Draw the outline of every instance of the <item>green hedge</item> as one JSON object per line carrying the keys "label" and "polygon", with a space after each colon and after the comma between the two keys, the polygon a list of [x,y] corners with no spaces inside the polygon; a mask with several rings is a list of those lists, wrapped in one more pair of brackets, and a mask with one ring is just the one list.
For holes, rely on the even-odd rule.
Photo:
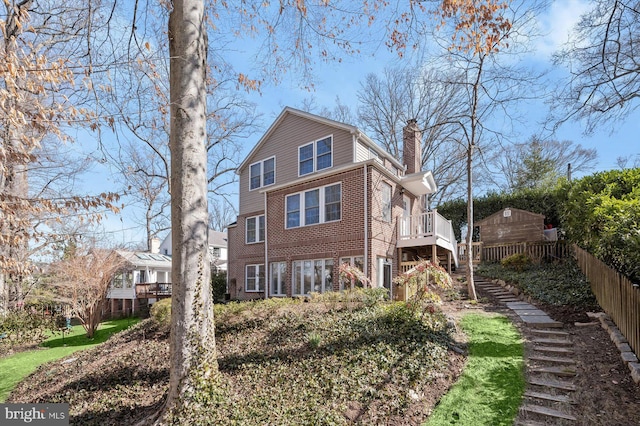
{"label": "green hedge", "polygon": [[597,173],[575,181],[571,184],[565,183],[559,192],[559,199],[561,203],[561,220],[568,239],[582,247],[592,254],[630,278],[635,282],[640,282],[640,169],[615,170]]}

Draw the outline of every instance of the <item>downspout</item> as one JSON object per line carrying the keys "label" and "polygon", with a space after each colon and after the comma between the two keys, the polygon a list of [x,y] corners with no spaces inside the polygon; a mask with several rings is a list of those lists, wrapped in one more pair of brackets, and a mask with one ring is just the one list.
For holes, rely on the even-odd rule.
{"label": "downspout", "polygon": [[269,290],[268,285],[270,281],[268,278],[269,277],[268,258],[268,253],[267,244],[268,236],[267,238],[268,233],[267,220],[267,193],[265,190],[264,195],[264,228],[265,226],[264,233],[264,275],[265,273],[264,282],[264,298],[268,300],[269,294]]}
{"label": "downspout", "polygon": [[364,272],[363,270],[365,276],[370,279],[368,271],[368,261],[369,263],[368,254],[368,189],[367,166],[367,162],[365,162],[363,167],[364,189],[364,260],[363,264]]}

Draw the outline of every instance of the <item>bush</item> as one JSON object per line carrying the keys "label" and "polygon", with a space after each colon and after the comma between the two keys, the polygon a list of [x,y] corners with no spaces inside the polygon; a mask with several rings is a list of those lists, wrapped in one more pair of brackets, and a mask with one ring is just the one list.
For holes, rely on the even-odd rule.
{"label": "bush", "polygon": [[501,265],[506,268],[521,272],[525,270],[529,269],[532,263],[532,259],[528,255],[524,253],[518,253],[509,256],[501,260]]}
{"label": "bush", "polygon": [[47,331],[55,329],[55,324],[50,316],[44,316],[39,313],[32,312],[29,310],[8,311],[4,316],[0,317],[0,344],[11,345],[30,343],[38,343],[45,339]]}
{"label": "bush", "polygon": [[588,282],[574,259],[568,258],[560,262],[546,263],[539,265],[532,265],[529,269],[522,271],[517,271],[505,268],[498,264],[492,264],[486,263],[478,266],[477,274],[489,278],[501,279],[517,286],[523,293],[527,294],[544,303],[555,306],[571,306],[586,311],[599,309],[597,302]]}
{"label": "bush", "polygon": [[602,172],[565,184],[561,192],[564,198],[562,213],[562,222],[568,238],[607,264],[635,281],[640,281],[640,168]]}
{"label": "bush", "polygon": [[227,279],[227,275],[225,271],[212,274],[211,283],[212,293],[214,302],[220,302],[225,301],[225,296],[227,288],[226,283]]}
{"label": "bush", "polygon": [[170,298],[166,299],[163,299],[153,304],[150,310],[150,316],[157,324],[162,325],[169,325],[171,320],[171,299]]}

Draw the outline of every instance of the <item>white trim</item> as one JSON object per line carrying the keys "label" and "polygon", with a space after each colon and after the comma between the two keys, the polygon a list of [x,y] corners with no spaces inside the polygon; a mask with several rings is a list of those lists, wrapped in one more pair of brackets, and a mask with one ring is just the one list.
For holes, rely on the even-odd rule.
{"label": "white trim", "polygon": [[[328,223],[339,222],[342,220],[343,203],[342,198],[342,181],[325,185],[285,195],[284,212],[284,226],[285,230],[317,225]],[[326,188],[337,185],[340,187],[340,217],[341,218],[327,221],[326,218],[326,205],[325,192]],[[305,194],[317,190],[318,192],[318,199],[319,219],[318,223],[306,224],[305,219]],[[299,217],[299,225],[290,227],[288,225],[288,198],[297,195],[298,195],[300,200],[298,213]]]}
{"label": "white trim", "polygon": [[[317,172],[330,169],[333,167],[334,147],[333,143],[334,139],[333,134],[327,135],[307,143],[298,146],[297,150],[298,154],[298,162],[297,160],[298,168],[298,177],[308,176]],[[318,142],[326,140],[324,139],[329,139],[331,144],[330,155],[330,165],[319,170],[317,168],[317,158],[318,160],[317,146]],[[302,174],[300,166],[301,161],[300,156],[300,152],[301,148],[309,146],[307,145],[312,145],[312,155],[311,159],[312,163],[312,171]]]}
{"label": "white trim", "polygon": [[[267,232],[266,233],[267,216],[267,195],[268,194],[264,193],[264,228],[265,226],[264,235],[264,256],[265,274],[264,297],[266,300],[269,296],[269,290],[270,278],[268,264],[269,266],[268,259]],[[274,183],[275,181],[275,158],[274,160]]]}
{"label": "white trim", "polygon": [[[299,293],[298,290],[304,290],[304,262],[311,262],[311,287],[310,292],[314,292],[315,279],[315,275],[314,271],[316,262],[322,262],[321,282],[319,284],[321,293],[333,291],[333,272],[335,265],[334,258],[321,258],[317,259],[307,259],[295,260],[291,262],[291,292],[292,296],[306,296],[310,293]],[[325,286],[327,279],[327,261],[332,263],[331,273],[332,277],[331,289],[328,290]],[[295,276],[296,278],[296,264],[300,265],[301,276],[302,282],[296,283]]]}
{"label": "white trim", "polygon": [[368,272],[368,244],[369,240],[368,235],[368,222],[369,210],[368,201],[368,167],[366,162],[363,167],[364,193],[364,249],[363,272],[365,276],[369,277]]}
{"label": "white trim", "polygon": [[[244,287],[245,293],[259,293],[263,290],[260,290],[259,271],[261,265],[263,269],[263,276],[264,274],[264,264],[245,264],[245,285]],[[257,288],[259,289],[248,290],[248,267],[256,267],[255,274],[253,277],[256,281],[253,281],[258,283]],[[262,280],[265,280],[264,276]],[[263,285],[267,285],[264,282]],[[254,284],[254,288],[256,287]]]}
{"label": "white trim", "polygon": [[[275,185],[276,179],[276,156],[274,155],[265,159],[249,164],[249,191],[259,190],[263,188]],[[264,164],[265,162],[272,159],[273,159],[273,173],[274,175],[273,182],[269,184],[264,184],[264,175],[265,177]],[[259,174],[260,180],[260,184],[255,188],[251,188],[252,181],[251,168],[255,165],[260,165],[260,170]]]}
{"label": "white trim", "polygon": [[[253,244],[264,243],[266,239],[266,217],[265,213],[260,215],[251,216],[245,218],[245,244]],[[248,223],[250,219],[256,219],[255,234],[255,241],[248,241]],[[260,222],[259,217],[264,217],[264,223],[263,227],[264,239],[260,241]],[[266,198],[266,193],[265,196]]]}
{"label": "white trim", "polygon": [[[278,276],[278,282],[282,284],[280,289],[280,293],[270,293],[269,296],[272,297],[286,297],[286,277],[287,261],[277,261],[269,263],[269,278],[268,282],[269,292],[271,292],[271,282],[273,274],[273,270],[274,266],[278,266],[277,274]],[[285,269],[284,276],[281,276],[279,266],[280,264],[284,264]]]}

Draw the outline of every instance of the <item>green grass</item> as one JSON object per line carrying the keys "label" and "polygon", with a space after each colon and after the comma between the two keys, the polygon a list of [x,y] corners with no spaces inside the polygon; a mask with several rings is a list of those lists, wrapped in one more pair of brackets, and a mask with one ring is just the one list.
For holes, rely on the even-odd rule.
{"label": "green grass", "polygon": [[469,357],[463,373],[459,380],[443,398],[425,424],[427,426],[454,425],[512,425],[517,414],[525,388],[524,367],[524,349],[521,337],[516,329],[506,317],[469,314],[462,318],[461,325],[469,337]]}
{"label": "green grass", "polygon": [[121,319],[102,323],[94,335],[94,339],[87,339],[85,329],[79,325],[73,327],[70,333],[65,333],[64,338],[59,334],[53,335],[40,345],[38,349],[19,353],[5,358],[0,359],[0,403],[4,402],[17,383],[36,370],[41,364],[65,357],[77,351],[92,347],[105,341],[112,335],[136,323],[139,319]]}

